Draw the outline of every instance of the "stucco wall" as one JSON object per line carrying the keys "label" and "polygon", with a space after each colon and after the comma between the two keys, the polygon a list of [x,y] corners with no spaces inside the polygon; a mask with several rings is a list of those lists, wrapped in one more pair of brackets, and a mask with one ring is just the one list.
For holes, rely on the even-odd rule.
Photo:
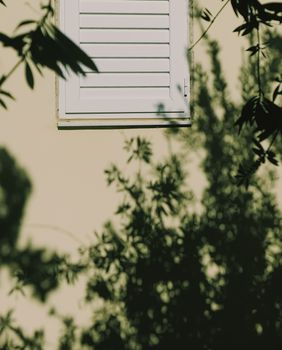
{"label": "stucco wall", "polygon": [[[22,239],[26,240],[28,236],[40,244],[46,244],[56,247],[60,246],[65,249],[75,248],[77,243],[64,234],[45,226],[51,226],[72,232],[81,237],[91,235],[94,229],[99,229],[103,222],[110,217],[116,208],[117,198],[115,190],[106,186],[104,170],[112,162],[123,164],[124,156],[123,143],[125,138],[140,135],[145,136],[153,142],[156,159],[167,152],[167,145],[162,129],[112,130],[58,130],[56,123],[56,99],[55,76],[45,69],[43,78],[36,74],[35,88],[33,91],[28,88],[25,81],[23,69],[21,67],[9,80],[6,86],[16,97],[16,102],[10,101],[8,111],[0,109],[0,136],[1,144],[7,147],[28,172],[33,183],[33,192],[28,204],[23,225]],[[232,31],[238,22],[228,6],[222,15],[211,28],[209,34],[218,40],[221,46],[221,57],[225,74],[234,99],[239,99],[240,83],[237,76],[243,50],[247,44]],[[36,18],[40,16],[38,0],[23,1],[9,0],[8,7],[1,9],[1,30],[10,34],[21,19]],[[7,72],[17,59],[9,50],[0,48],[0,72]],[[205,182],[197,167],[190,165],[190,180],[199,196]],[[194,51],[194,62],[200,61],[208,69],[206,55],[202,45],[197,45]],[[216,2],[212,4],[207,0],[202,0],[201,3],[215,14],[219,6]],[[200,35],[198,26],[193,25],[193,30],[190,34],[193,43]]]}
{"label": "stucco wall", "polygon": [[[33,234],[34,239],[42,243],[50,243],[52,234],[58,246],[58,233],[42,228],[28,226],[32,224],[51,225],[82,235],[89,234],[105,220],[114,210],[116,206],[114,191],[107,188],[103,171],[112,162],[118,162],[123,156],[123,139],[137,135],[144,135],[155,143],[160,153],[166,151],[166,143],[163,138],[161,129],[131,130],[87,130],[63,131],[57,130],[56,121],[56,103],[55,76],[48,71],[44,71],[44,78],[36,75],[35,90],[31,91],[26,85],[23,70],[20,68],[9,81],[7,86],[14,94],[17,100],[10,103],[8,111],[1,110],[1,127],[0,134],[1,144],[6,146],[27,170],[32,180],[34,186],[32,195],[27,208],[23,229],[25,235]],[[24,3],[18,4],[12,0],[7,9],[2,10],[7,13],[5,27],[10,31],[19,19],[37,16],[31,8]],[[1,70],[8,71],[16,58],[2,50],[1,61]],[[32,1],[34,8],[38,8],[38,1]]]}
{"label": "stucco wall", "polygon": [[[0,110],[0,144],[6,146],[28,172],[33,183],[33,192],[27,207],[22,230],[22,242],[31,237],[36,244],[57,248],[66,251],[74,251],[78,243],[63,232],[63,230],[71,232],[83,241],[87,241],[94,230],[99,229],[104,221],[112,216],[117,204],[117,196],[114,190],[107,187],[103,170],[112,162],[123,164],[124,158],[123,144],[124,138],[139,135],[148,137],[154,144],[156,159],[167,152],[167,145],[162,129],[118,130],[88,130],[58,131],[56,125],[56,103],[55,76],[46,70],[43,78],[37,75],[34,92],[26,86],[23,70],[19,69],[6,85],[14,94],[17,100],[10,103],[8,111]],[[239,98],[237,94],[239,83],[236,79],[236,71],[241,57],[240,42],[231,31],[235,25],[234,15],[224,15],[209,32],[223,43],[222,58],[225,63],[225,71],[233,89],[234,97]],[[7,9],[1,9],[1,28],[10,33],[20,19],[39,16],[35,11],[38,7],[38,0],[29,1],[30,7],[23,1],[9,0]],[[41,319],[41,308],[36,304],[33,309],[21,302],[19,316],[29,312],[30,318],[27,326],[31,327]],[[190,168],[192,186],[199,195],[205,182],[203,176],[194,164]],[[0,72],[9,70],[15,59],[11,52],[0,50]],[[63,303],[65,296],[63,291],[56,297],[62,310],[68,312],[69,302]],[[195,60],[205,61],[202,47],[195,49]],[[78,290],[68,291],[69,300],[77,300]],[[210,8],[210,2],[206,0],[205,5]],[[194,39],[199,36],[195,28]],[[10,306],[5,302],[5,309]],[[51,332],[54,324],[49,326]]]}
{"label": "stucco wall", "polygon": [[[24,222],[23,231],[25,236],[32,235],[35,240],[44,244],[49,243],[55,238],[55,245],[59,245],[58,233],[43,227],[31,227],[30,224],[51,225],[82,235],[88,235],[111,215],[116,206],[114,190],[107,188],[103,171],[112,162],[117,162],[124,157],[123,144],[124,138],[139,135],[143,135],[149,138],[155,145],[156,156],[166,152],[167,148],[162,129],[118,130],[92,130],[58,131],[56,125],[56,103],[55,76],[46,70],[43,78],[36,76],[35,88],[33,92],[26,86],[23,69],[19,69],[8,82],[7,86],[14,94],[17,100],[10,103],[8,112],[0,110],[1,119],[0,138],[1,144],[7,146],[29,173],[34,186],[32,195],[28,205]],[[10,0],[7,8],[2,10],[4,22],[1,22],[1,27],[11,32],[19,21],[28,18],[38,18],[38,1],[21,2]],[[226,40],[222,55],[224,61],[229,61],[232,56],[237,67],[240,56],[239,43],[234,40],[230,44],[231,31],[225,30],[224,37],[221,28],[226,26],[228,21],[223,15],[223,20],[217,24],[211,33],[221,40]],[[1,71],[8,71],[17,58],[2,48],[0,59]],[[203,60],[204,54],[200,46],[195,51],[195,60]],[[226,71],[234,87],[236,69]],[[199,174],[192,172],[192,181],[199,178]],[[193,34],[195,40],[199,35],[196,28]],[[231,44],[234,49],[230,52]],[[66,241],[62,244],[66,248]],[[228,27],[233,25],[232,21]]]}
{"label": "stucco wall", "polygon": [[[166,153],[167,146],[161,129],[131,130],[96,130],[58,131],[56,123],[56,99],[55,76],[45,69],[43,78],[36,74],[35,87],[33,91],[27,87],[22,67],[7,82],[6,88],[14,94],[16,101],[8,104],[8,111],[0,109],[0,135],[1,145],[6,147],[27,171],[33,184],[33,190],[27,206],[21,233],[21,241],[24,245],[30,238],[35,245],[57,249],[63,252],[74,253],[80,244],[76,241],[88,242],[94,230],[98,231],[103,223],[111,217],[117,206],[118,199],[115,190],[107,187],[104,174],[105,168],[114,162],[122,165],[125,170],[123,144],[125,138],[140,135],[148,137],[155,145],[156,157]],[[48,349],[54,349],[54,334],[58,334],[58,323],[45,317],[51,304],[56,304],[61,314],[75,313],[80,321],[87,319],[87,314],[79,302],[82,296],[81,283],[73,288],[63,288],[50,298],[48,306],[34,302],[30,303],[28,297],[18,296],[7,297],[11,286],[5,271],[1,271],[0,309],[2,314],[11,308],[16,308],[15,318],[29,331],[41,326],[47,329]],[[30,18],[39,18],[34,9],[38,9],[39,0],[30,1],[31,6],[15,0],[10,0],[7,8],[1,8],[1,30],[10,34],[20,20]],[[8,72],[16,60],[15,55],[9,50],[1,48],[0,55],[0,72]],[[69,234],[75,235],[74,240]]]}

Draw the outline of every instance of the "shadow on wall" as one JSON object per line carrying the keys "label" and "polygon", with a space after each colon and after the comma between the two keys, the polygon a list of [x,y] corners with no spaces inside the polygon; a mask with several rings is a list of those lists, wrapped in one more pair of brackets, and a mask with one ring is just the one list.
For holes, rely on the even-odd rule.
{"label": "shadow on wall", "polygon": [[11,276],[16,280],[15,289],[19,290],[23,287],[28,285],[32,287],[34,295],[41,300],[45,300],[48,292],[57,287],[58,283],[54,276],[56,266],[61,260],[57,255],[44,249],[37,249],[29,245],[23,248],[18,248],[18,241],[22,218],[24,213],[24,209],[32,188],[30,180],[25,171],[19,166],[14,158],[9,153],[6,149],[2,148],[0,150],[0,263],[1,269],[8,266]]}
{"label": "shadow on wall", "polygon": [[[199,350],[278,349],[282,348],[281,257],[281,213],[271,192],[273,185],[271,177],[255,176],[248,189],[236,186],[233,180],[239,163],[252,161],[254,155],[250,146],[252,135],[251,130],[245,130],[244,138],[238,138],[234,123],[241,108],[230,101],[218,56],[219,48],[215,42],[209,41],[208,46],[213,68],[213,80],[198,65],[195,70],[194,112],[198,119],[193,130],[171,129],[167,137],[180,141],[184,150],[203,147],[207,154],[201,165],[209,182],[202,199],[203,211],[199,214],[188,211],[194,201],[192,190],[188,188],[183,158],[174,153],[161,163],[154,164],[150,142],[140,137],[126,141],[125,148],[128,153],[128,163],[132,164],[136,174],[129,177],[113,164],[106,172],[108,184],[115,184],[122,198],[116,213],[119,219],[118,225],[108,222],[93,244],[80,250],[80,259],[76,264],[68,265],[65,259],[31,247],[21,250],[17,249],[16,242],[24,205],[30,190],[30,184],[24,172],[18,168],[7,152],[3,151],[1,173],[2,188],[1,211],[1,247],[2,263],[7,265],[14,271],[19,271],[19,281],[33,285],[35,295],[45,301],[48,292],[57,285],[63,270],[67,279],[81,272],[86,273],[85,304],[95,309],[92,322],[82,328],[78,326],[75,318],[64,318],[64,330],[57,349],[134,350],[155,350],[188,349]],[[15,335],[22,350],[27,343],[27,349],[45,349],[42,334],[29,338],[19,332]],[[242,70],[242,89],[253,86],[252,78],[247,74],[248,66]],[[0,319],[0,339],[4,325],[10,324],[9,314]],[[13,222],[8,218],[16,213]]]}
{"label": "shadow on wall", "polygon": [[[125,147],[129,154],[128,162],[137,161],[135,176],[127,177],[115,165],[106,172],[109,184],[114,183],[124,197],[117,211],[121,225],[107,224],[98,240],[89,251],[89,263],[93,264],[86,290],[86,299],[90,304],[99,299],[104,302],[100,310],[95,313],[95,321],[83,331],[79,341],[88,349],[134,349],[151,350],[190,349],[234,350],[239,348],[278,349],[282,346],[281,317],[281,282],[281,212],[271,191],[273,184],[271,175],[254,177],[248,189],[236,185],[234,178],[241,162],[252,162],[254,155],[251,146],[252,130],[245,130],[244,137],[239,138],[234,124],[241,109],[230,100],[218,57],[219,49],[216,42],[207,41],[213,69],[213,80],[197,65],[195,73],[195,114],[197,121],[193,131],[170,129],[169,137],[179,139],[186,151],[203,147],[207,154],[201,165],[209,183],[201,200],[205,210],[200,214],[188,212],[193,202],[193,193],[186,186],[185,162],[177,155],[173,155],[161,164],[153,164],[150,144],[144,139],[129,140]],[[247,66],[242,69],[242,88],[254,85]]]}

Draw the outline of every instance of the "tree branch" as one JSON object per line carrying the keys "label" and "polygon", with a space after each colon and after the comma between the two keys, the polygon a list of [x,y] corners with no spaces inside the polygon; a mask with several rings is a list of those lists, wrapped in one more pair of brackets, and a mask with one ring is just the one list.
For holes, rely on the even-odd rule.
{"label": "tree branch", "polygon": [[231,0],[227,0],[216,14],[213,18],[210,23],[206,29],[199,38],[188,50],[189,51],[191,51],[203,38],[207,33],[220,14],[224,9],[230,1]]}

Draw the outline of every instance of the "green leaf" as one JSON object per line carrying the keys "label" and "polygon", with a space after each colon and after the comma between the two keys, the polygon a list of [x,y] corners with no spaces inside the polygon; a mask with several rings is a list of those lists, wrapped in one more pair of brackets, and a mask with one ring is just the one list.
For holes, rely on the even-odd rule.
{"label": "green leaf", "polygon": [[0,94],[1,94],[13,100],[15,100],[14,96],[10,93],[4,90],[0,90]]}
{"label": "green leaf", "polygon": [[280,82],[276,87],[273,93],[272,99],[273,101],[274,102],[278,96],[278,95],[282,95],[282,90],[280,90]]}
{"label": "green leaf", "polygon": [[206,21],[209,22],[211,21],[210,17],[203,13],[202,15],[201,13],[201,18]]}
{"label": "green leaf", "polygon": [[33,63],[32,61],[33,65],[41,76],[43,76],[43,73],[39,65],[34,62]]}
{"label": "green leaf", "polygon": [[264,152],[264,149],[259,141],[255,138],[252,139],[254,140],[252,140],[256,147],[263,152]]}
{"label": "green leaf", "polygon": [[28,85],[32,90],[34,87],[34,79],[32,71],[29,64],[27,63],[29,62],[26,62],[25,68],[25,72],[26,80]]}
{"label": "green leaf", "polygon": [[54,35],[54,39],[60,44],[61,48],[71,55],[74,61],[85,66],[93,71],[98,72],[98,68],[97,67],[91,58],[72,41],[55,26],[51,23],[49,26]]}
{"label": "green leaf", "polygon": [[264,152],[263,153],[260,149],[254,148],[252,148],[252,149],[256,155],[261,156],[262,156]]}
{"label": "green leaf", "polygon": [[211,12],[207,9],[205,8],[202,14],[201,13],[201,18],[206,21],[209,22],[211,21],[212,16]]}
{"label": "green leaf", "polygon": [[251,56],[252,56],[258,52],[260,48],[260,47],[259,45],[256,45],[252,46],[245,50],[248,51],[249,51]]}
{"label": "green leaf", "polygon": [[282,130],[281,115],[281,108],[266,98],[262,98],[259,96],[254,96],[245,104],[242,110],[240,118],[236,121],[235,125],[239,125],[239,133],[244,125],[247,124],[251,126],[255,123],[257,127],[257,131],[262,131],[258,137],[259,141],[262,141],[267,138],[277,130]]}
{"label": "green leaf", "polygon": [[0,40],[3,44],[4,46],[8,46],[10,44],[11,40],[11,38],[5,34],[0,32]]}
{"label": "green leaf", "polygon": [[231,4],[236,15],[237,17],[239,14],[245,19],[247,19],[250,12],[250,6],[248,2],[249,1],[243,0],[231,0]]}
{"label": "green leaf", "polygon": [[277,158],[276,160],[276,156],[275,153],[269,150],[270,151],[266,151],[268,152],[266,153],[268,161],[272,163],[273,165],[278,166],[278,163],[279,165]]}
{"label": "green leaf", "polygon": [[269,21],[279,21],[281,24],[282,18],[282,4],[281,2],[279,3],[267,3],[261,6],[264,9],[263,16],[264,17]]}
{"label": "green leaf", "polygon": [[34,20],[27,20],[20,22],[17,26],[15,30],[17,30],[22,27],[30,24],[34,24],[37,22]]}
{"label": "green leaf", "polygon": [[242,109],[241,115],[237,121],[234,124],[239,126],[239,133],[241,132],[242,128],[245,124],[248,124],[252,126],[255,120],[255,114],[256,106],[258,105],[259,101],[259,96],[255,96],[251,98],[247,101],[247,102]]}
{"label": "green leaf", "polygon": [[233,10],[236,15],[237,16],[238,16],[237,5],[237,1],[235,0],[231,0],[231,3]]}
{"label": "green leaf", "polygon": [[262,6],[266,9],[270,11],[272,11],[276,13],[282,12],[282,3],[277,3],[271,2],[273,3],[267,3],[263,5]]}
{"label": "green leaf", "polygon": [[1,99],[0,100],[0,105],[5,109],[7,109],[7,106],[5,102]]}

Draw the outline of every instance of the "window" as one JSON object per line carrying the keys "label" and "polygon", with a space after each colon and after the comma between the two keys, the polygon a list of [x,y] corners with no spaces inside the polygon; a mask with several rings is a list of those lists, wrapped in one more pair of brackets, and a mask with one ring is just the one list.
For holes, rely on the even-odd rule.
{"label": "window", "polygon": [[99,73],[88,71],[85,78],[72,75],[67,81],[59,81],[59,112],[58,123],[59,127],[111,127],[160,126],[175,123],[182,125],[189,125],[187,100],[189,76],[186,56],[188,40],[187,17],[188,7],[187,0],[60,0],[60,25],[62,30],[75,42],[80,45],[96,63]]}

